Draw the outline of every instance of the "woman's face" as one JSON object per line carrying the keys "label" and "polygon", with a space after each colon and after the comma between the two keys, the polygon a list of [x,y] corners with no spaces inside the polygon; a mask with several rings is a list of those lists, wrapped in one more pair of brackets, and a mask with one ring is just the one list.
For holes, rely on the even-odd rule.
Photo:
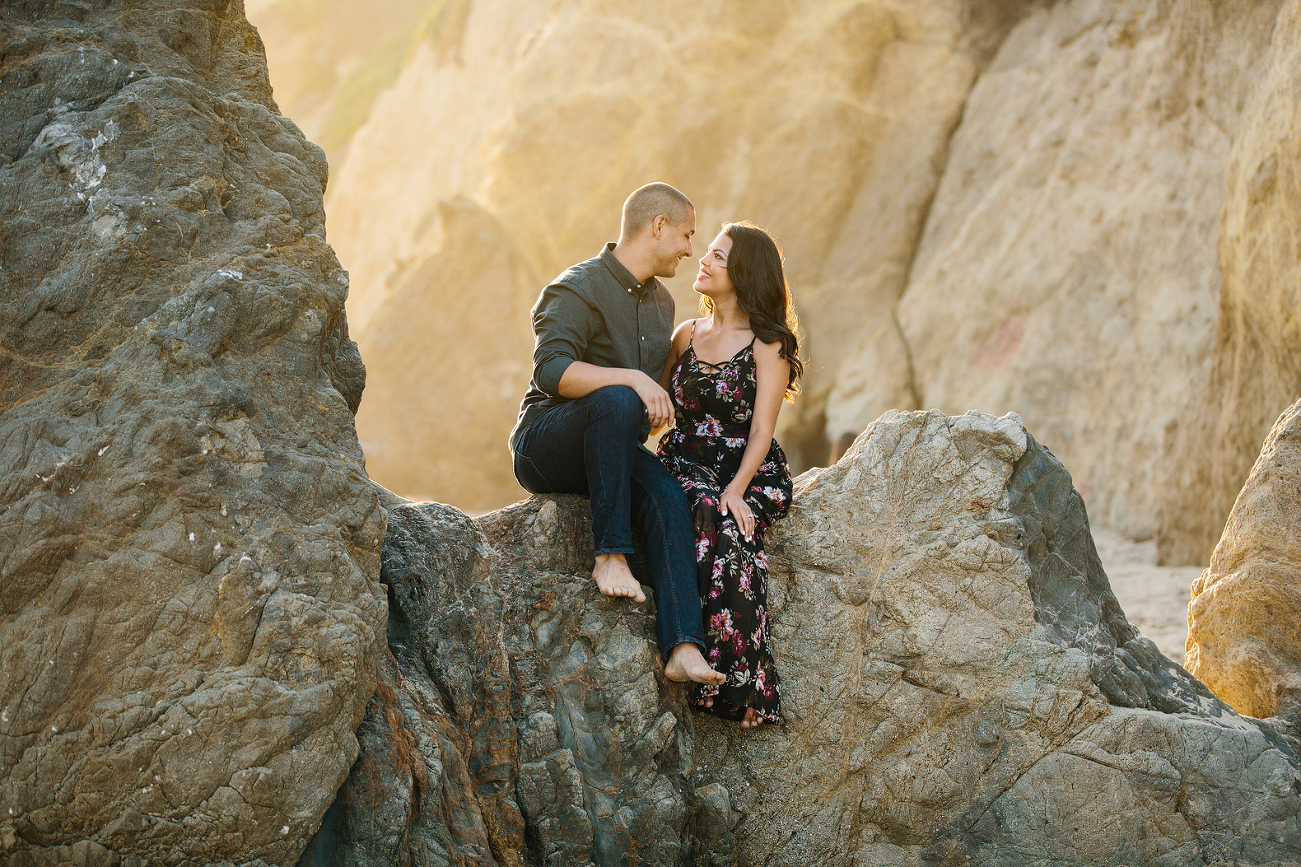
{"label": "woman's face", "polygon": [[728,260],[733,244],[731,237],[725,232],[721,232],[711,243],[700,260],[700,267],[692,289],[715,300],[736,292],[727,270]]}

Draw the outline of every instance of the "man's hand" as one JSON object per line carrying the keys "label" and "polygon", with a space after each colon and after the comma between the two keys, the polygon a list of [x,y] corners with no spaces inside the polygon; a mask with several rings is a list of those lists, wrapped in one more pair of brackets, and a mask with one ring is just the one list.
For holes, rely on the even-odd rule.
{"label": "man's hand", "polygon": [[561,396],[571,399],[581,398],[600,388],[617,385],[627,386],[633,389],[646,408],[652,428],[665,426],[674,419],[674,408],[668,392],[649,376],[640,370],[623,368],[608,368],[574,360],[566,369],[559,382],[559,392]]}
{"label": "man's hand", "polygon": [[640,371],[633,371],[637,375],[632,386],[646,408],[652,429],[661,428],[670,423],[674,417],[674,410],[672,401],[667,391],[651,378]]}

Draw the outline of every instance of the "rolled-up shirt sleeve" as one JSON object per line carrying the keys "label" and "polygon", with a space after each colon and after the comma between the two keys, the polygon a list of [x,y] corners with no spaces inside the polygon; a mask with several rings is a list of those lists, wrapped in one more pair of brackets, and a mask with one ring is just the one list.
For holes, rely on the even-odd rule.
{"label": "rolled-up shirt sleeve", "polygon": [[533,360],[533,381],[540,390],[553,397],[560,397],[559,382],[568,366],[583,357],[596,325],[596,317],[589,303],[570,287],[562,284],[552,284],[544,290],[532,311],[532,323],[536,338]]}

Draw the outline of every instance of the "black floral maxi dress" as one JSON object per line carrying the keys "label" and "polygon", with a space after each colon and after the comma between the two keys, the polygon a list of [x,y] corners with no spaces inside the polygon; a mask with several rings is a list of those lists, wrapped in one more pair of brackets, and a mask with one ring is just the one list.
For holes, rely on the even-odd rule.
{"label": "black floral maxi dress", "polygon": [[706,710],[728,719],[741,720],[751,706],[766,722],[780,722],[780,684],[770,651],[767,617],[767,561],[762,542],[763,531],[788,510],[792,494],[792,483],[785,455],[775,439],[743,497],[757,519],[752,541],[746,541],[732,515],[720,516],[718,505],[723,491],[736,475],[746,446],[757,392],[753,342],[720,366],[699,361],[691,343],[671,370],[671,390],[676,406],[676,426],[662,438],[657,453],[683,486],[693,511],[697,545],[697,581],[702,603],[708,662],[729,679],[720,687],[696,685],[695,701],[712,696],[714,705]]}

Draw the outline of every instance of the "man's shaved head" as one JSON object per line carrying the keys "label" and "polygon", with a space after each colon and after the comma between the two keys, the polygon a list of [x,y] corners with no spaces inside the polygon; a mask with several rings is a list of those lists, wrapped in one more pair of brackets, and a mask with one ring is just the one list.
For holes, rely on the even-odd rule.
{"label": "man's shaved head", "polygon": [[652,223],[657,216],[663,215],[675,226],[679,226],[694,210],[692,203],[685,195],[667,183],[655,182],[636,189],[624,203],[620,235],[622,239],[630,240]]}

